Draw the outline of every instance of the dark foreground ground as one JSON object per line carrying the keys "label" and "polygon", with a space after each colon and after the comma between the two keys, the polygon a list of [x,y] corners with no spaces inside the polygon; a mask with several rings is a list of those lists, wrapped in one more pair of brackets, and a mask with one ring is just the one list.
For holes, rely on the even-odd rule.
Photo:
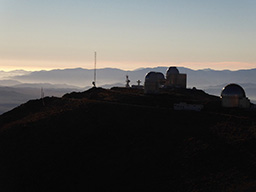
{"label": "dark foreground ground", "polygon": [[[211,96],[196,90],[175,90],[155,96],[151,95],[146,96],[139,90],[116,89],[106,90],[98,88],[81,93],[74,93],[68,94],[61,98],[44,98],[44,105],[42,100],[31,101],[11,111],[0,116],[0,191],[75,191],[256,191],[256,111],[221,108],[219,98]],[[204,104],[205,108],[202,112],[182,111],[173,111],[173,104],[180,101]]]}

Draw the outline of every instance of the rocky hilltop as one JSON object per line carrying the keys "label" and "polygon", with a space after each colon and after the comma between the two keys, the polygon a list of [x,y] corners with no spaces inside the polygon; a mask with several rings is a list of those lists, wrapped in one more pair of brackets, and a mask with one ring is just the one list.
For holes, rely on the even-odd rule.
{"label": "rocky hilltop", "polygon": [[[93,88],[83,92],[75,92],[67,94],[60,98],[52,97],[36,100],[32,100],[0,116],[0,185],[1,191],[58,191],[62,190],[77,191],[214,191],[256,191],[256,186],[256,126],[255,111],[239,109],[222,109],[220,103],[220,98],[209,95],[200,90],[176,89],[155,95],[144,95],[143,90],[135,89],[114,88],[110,89]],[[173,109],[174,104],[181,102],[204,105],[203,111],[177,111]]]}

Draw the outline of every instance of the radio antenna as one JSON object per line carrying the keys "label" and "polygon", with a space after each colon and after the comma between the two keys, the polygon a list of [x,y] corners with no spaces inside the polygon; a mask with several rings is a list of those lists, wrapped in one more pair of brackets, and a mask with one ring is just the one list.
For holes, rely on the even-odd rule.
{"label": "radio antenna", "polygon": [[95,88],[96,86],[96,69],[97,57],[97,53],[95,50],[94,55],[94,81],[92,83]]}

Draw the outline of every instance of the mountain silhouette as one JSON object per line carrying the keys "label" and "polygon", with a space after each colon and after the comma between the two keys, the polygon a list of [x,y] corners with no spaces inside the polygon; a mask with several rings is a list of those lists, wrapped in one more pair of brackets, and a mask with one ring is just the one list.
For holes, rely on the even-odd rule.
{"label": "mountain silhouette", "polygon": [[[4,72],[0,70],[2,81],[0,78],[0,114],[8,111],[28,100],[33,99],[40,98],[40,87],[44,88],[47,96],[61,96],[67,92],[79,90],[86,90],[92,87],[93,73],[94,73],[92,69],[75,68],[73,69],[59,69],[47,71],[38,71],[32,72],[19,70],[19,71]],[[219,96],[223,87],[230,83],[236,83],[242,85],[245,90],[248,97],[253,103],[256,103],[256,86],[255,81],[256,69],[232,71],[228,70],[217,71],[212,69],[194,70],[182,67],[178,67],[179,71],[187,74],[187,84],[190,88],[195,87],[199,89],[202,89],[208,93]],[[157,67],[153,68],[144,68],[128,71],[112,68],[97,69],[97,85],[106,88],[110,88],[115,86],[124,87],[125,85],[125,78],[127,74],[132,85],[136,85],[139,79],[143,85],[145,76],[148,72],[153,71],[160,72],[165,74],[168,67]],[[7,87],[12,90],[13,96],[9,97],[6,93],[6,89]]]}
{"label": "mountain silhouette", "polygon": [[45,97],[46,96],[53,96],[60,97],[66,93],[68,92],[81,90],[80,89],[80,88],[72,86],[66,85],[55,85],[46,83],[28,84],[24,84],[20,83],[12,86],[0,86],[0,114],[1,114],[10,110],[18,106],[23,103],[28,101],[32,99],[37,99],[41,97],[41,88],[43,88]]}
{"label": "mountain silhouette", "polygon": [[[177,67],[181,73],[186,73],[188,78],[188,87],[192,87],[205,88],[210,86],[214,86],[218,85],[225,84],[232,82],[237,83],[255,83],[256,69],[242,70],[235,71],[225,70],[220,71],[214,70],[194,70],[182,67]],[[91,83],[93,79],[93,70],[89,69],[75,68],[77,69],[50,70],[52,71],[40,71],[32,72],[28,74],[17,76],[12,77],[12,79],[23,82],[62,84],[66,84],[83,87],[91,86]],[[161,72],[165,74],[168,67],[157,67],[153,68],[141,68],[136,70],[128,71],[112,68],[97,69],[97,82],[99,87],[105,84],[112,84],[121,83],[125,84],[125,76],[128,75],[130,80],[132,84],[136,84],[136,80],[141,80],[143,84],[146,73],[152,71]]]}
{"label": "mountain silhouette", "polygon": [[[62,190],[77,191],[231,191],[256,191],[256,173],[255,126],[256,122],[255,118],[256,112],[252,110],[234,109],[223,109],[220,104],[220,98],[195,89],[175,89],[156,95],[144,95],[143,90],[119,88],[106,89],[100,88],[93,88],[86,91],[69,93],[60,98],[56,97],[47,97],[43,99],[31,100],[12,110],[0,116],[0,185],[1,191],[58,191]],[[181,102],[204,105],[202,112],[188,111],[177,111],[173,109],[174,104]]]}

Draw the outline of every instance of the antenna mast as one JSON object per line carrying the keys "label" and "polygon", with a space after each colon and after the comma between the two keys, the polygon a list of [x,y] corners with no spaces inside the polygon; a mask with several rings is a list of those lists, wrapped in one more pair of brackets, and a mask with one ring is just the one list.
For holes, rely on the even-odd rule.
{"label": "antenna mast", "polygon": [[94,55],[94,81],[92,83],[95,88],[96,86],[96,66],[97,58],[97,54],[95,50]]}

